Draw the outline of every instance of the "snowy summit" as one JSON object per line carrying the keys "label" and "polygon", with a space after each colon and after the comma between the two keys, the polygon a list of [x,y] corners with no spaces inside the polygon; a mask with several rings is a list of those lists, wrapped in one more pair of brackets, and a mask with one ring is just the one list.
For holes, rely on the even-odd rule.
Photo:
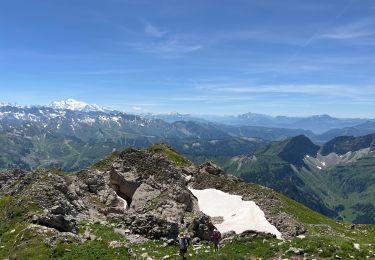
{"label": "snowy summit", "polygon": [[110,111],[108,108],[99,106],[94,104],[90,104],[70,98],[69,99],[60,101],[55,101],[50,104],[50,108],[51,107],[55,109],[64,110],[83,111],[86,112],[93,111],[106,112]]}
{"label": "snowy summit", "polygon": [[223,217],[223,222],[215,225],[219,231],[223,233],[231,231],[234,231],[239,234],[247,230],[251,230],[259,232],[274,234],[279,239],[281,239],[281,233],[271,224],[268,221],[265,217],[264,212],[252,201],[244,201],[241,196],[229,194],[216,189],[207,189],[201,190],[189,189],[198,200],[198,204],[201,211],[211,217]]}

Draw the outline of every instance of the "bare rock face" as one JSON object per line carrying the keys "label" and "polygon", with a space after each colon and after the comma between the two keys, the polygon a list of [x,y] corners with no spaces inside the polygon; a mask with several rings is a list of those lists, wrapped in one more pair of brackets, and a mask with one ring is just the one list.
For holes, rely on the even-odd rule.
{"label": "bare rock face", "polygon": [[127,201],[129,206],[131,204],[133,196],[135,192],[139,187],[141,184],[141,180],[137,173],[130,170],[132,169],[128,168],[124,168],[120,171],[115,168],[111,168],[113,169],[110,172],[110,185],[116,192],[116,193]]}
{"label": "bare rock face", "polygon": [[[167,236],[176,238],[180,228],[185,227],[187,223],[191,223],[194,216],[200,213],[198,207],[197,200],[187,188],[183,168],[178,167],[159,154],[150,152],[130,149],[120,154],[120,159],[114,163],[110,173],[109,182],[111,187],[123,198],[128,202],[129,208],[129,214],[138,215],[141,222],[135,218],[134,220],[144,228],[140,228],[139,225],[131,225],[130,229],[135,233],[147,232],[147,237]],[[159,228],[153,229],[149,227],[158,222]]]}
{"label": "bare rock face", "polygon": [[135,210],[136,211],[144,211],[148,204],[149,203],[156,199],[161,193],[161,192],[160,188],[156,187],[152,187],[152,186],[146,183],[142,183],[135,191],[132,198],[131,208]]}

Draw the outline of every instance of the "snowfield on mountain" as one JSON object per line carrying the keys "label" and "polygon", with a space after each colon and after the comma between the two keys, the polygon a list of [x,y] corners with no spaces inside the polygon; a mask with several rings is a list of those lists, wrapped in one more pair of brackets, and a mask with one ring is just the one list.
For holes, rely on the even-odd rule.
{"label": "snowfield on mountain", "polygon": [[223,233],[231,231],[234,231],[239,234],[247,230],[251,230],[259,232],[269,233],[274,235],[281,240],[281,234],[276,227],[270,224],[265,217],[264,212],[252,201],[244,201],[241,196],[229,194],[216,189],[208,189],[200,190],[190,189],[190,190],[198,200],[198,204],[201,211],[211,217],[223,217],[223,222],[215,225],[219,231]]}

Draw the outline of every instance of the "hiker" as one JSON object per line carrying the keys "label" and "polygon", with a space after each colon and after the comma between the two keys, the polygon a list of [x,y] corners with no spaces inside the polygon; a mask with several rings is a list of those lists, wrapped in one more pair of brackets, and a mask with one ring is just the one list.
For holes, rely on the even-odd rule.
{"label": "hiker", "polygon": [[212,234],[211,237],[211,239],[214,244],[214,250],[217,251],[219,250],[219,244],[221,237],[221,233],[216,229],[215,229]]}
{"label": "hiker", "polygon": [[183,233],[181,233],[179,237],[179,244],[180,252],[180,256],[182,256],[182,259],[186,259],[186,258],[185,254],[187,253],[188,241],[188,240],[187,236]]}

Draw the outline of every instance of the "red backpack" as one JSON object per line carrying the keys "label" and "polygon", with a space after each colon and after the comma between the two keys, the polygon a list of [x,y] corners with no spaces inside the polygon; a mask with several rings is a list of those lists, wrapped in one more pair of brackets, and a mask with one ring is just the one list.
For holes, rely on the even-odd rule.
{"label": "red backpack", "polygon": [[221,233],[218,231],[214,231],[212,235],[212,240],[217,241],[221,238]]}

